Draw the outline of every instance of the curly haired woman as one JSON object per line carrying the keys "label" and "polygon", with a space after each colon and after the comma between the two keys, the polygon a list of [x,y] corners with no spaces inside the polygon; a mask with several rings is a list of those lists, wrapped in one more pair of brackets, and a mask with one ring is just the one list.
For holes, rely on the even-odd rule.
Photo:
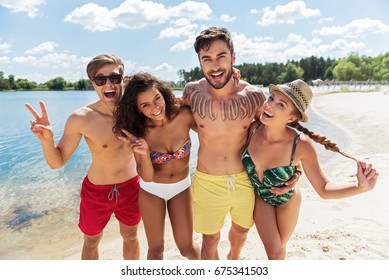
{"label": "curly haired woman", "polygon": [[113,131],[120,139],[129,143],[133,150],[137,164],[137,171],[141,178],[139,194],[139,206],[143,221],[148,242],[148,248],[147,259],[163,259],[164,249],[164,236],[166,208],[171,222],[174,239],[181,254],[188,259],[200,259],[200,248],[193,240],[193,224],[191,182],[189,167],[191,140],[189,135],[190,129],[197,129],[192,114],[188,107],[179,105],[176,98],[168,85],[147,73],[139,73],[129,77],[122,99],[117,107],[116,118]]}

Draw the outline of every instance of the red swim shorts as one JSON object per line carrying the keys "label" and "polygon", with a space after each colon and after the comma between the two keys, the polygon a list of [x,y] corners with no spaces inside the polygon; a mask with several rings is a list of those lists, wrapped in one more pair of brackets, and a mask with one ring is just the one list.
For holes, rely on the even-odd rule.
{"label": "red swim shorts", "polygon": [[93,185],[86,176],[83,181],[80,196],[81,197],[80,208],[79,227],[82,232],[87,235],[95,235],[101,233],[109,221],[113,212],[116,218],[125,225],[132,226],[136,225],[140,222],[141,217],[138,205],[138,197],[140,176],[137,176],[125,182],[111,185]]}

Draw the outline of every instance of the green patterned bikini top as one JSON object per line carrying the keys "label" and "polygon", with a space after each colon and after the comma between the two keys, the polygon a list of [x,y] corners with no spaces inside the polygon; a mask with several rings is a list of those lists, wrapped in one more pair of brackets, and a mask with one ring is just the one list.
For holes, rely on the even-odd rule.
{"label": "green patterned bikini top", "polygon": [[292,164],[296,147],[299,140],[300,133],[296,132],[294,139],[291,157],[290,162],[288,166],[281,166],[269,169],[263,171],[263,182],[260,181],[257,174],[255,169],[255,165],[248,151],[248,147],[251,140],[254,134],[262,123],[258,123],[251,134],[242,155],[242,162],[244,166],[256,193],[265,201],[270,204],[274,206],[279,206],[285,203],[293,196],[294,190],[291,190],[286,193],[282,195],[276,195],[270,192],[270,187],[283,187],[285,182],[287,182],[298,170],[298,166],[292,166]]}

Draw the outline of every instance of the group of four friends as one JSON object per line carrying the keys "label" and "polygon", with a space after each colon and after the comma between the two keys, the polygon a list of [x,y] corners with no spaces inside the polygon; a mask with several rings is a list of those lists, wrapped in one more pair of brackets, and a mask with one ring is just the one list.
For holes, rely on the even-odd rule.
{"label": "group of four friends", "polygon": [[[300,79],[281,85],[270,85],[267,100],[261,89],[240,79],[240,73],[233,68],[236,57],[230,33],[226,28],[210,27],[201,32],[193,43],[205,78],[186,84],[182,96],[175,96],[167,84],[148,73],[138,73],[124,78],[124,64],[118,56],[105,54],[94,57],[87,66],[87,73],[99,98],[93,102],[73,111],[66,122],[62,137],[56,145],[45,104],[40,101],[41,115],[29,104],[25,105],[35,118],[31,123],[31,130],[41,142],[45,159],[51,168],[59,168],[65,165],[84,137],[92,156],[92,160],[82,184],[80,206],[79,227],[85,237],[80,259],[99,259],[98,247],[105,227],[114,213],[119,222],[123,245],[123,259],[140,259],[140,247],[137,235],[139,222],[143,221],[148,244],[147,259],[164,259],[165,218],[168,213],[175,242],[182,256],[188,259],[219,259],[218,248],[220,233],[228,213],[232,216],[228,236],[230,248],[226,259],[239,259],[250,228],[255,224],[269,259],[285,259],[287,243],[296,227],[302,194],[296,184],[302,169],[316,191],[322,198],[342,198],[366,192],[374,188],[379,174],[370,164],[357,160],[357,183],[339,186],[328,180],[320,167],[315,149],[311,140],[322,143],[328,149],[341,153],[335,143],[302,127],[299,122],[305,122],[309,119],[305,112],[313,96],[310,87]],[[199,141],[196,169],[192,177],[189,166],[191,145],[190,130],[196,131]],[[202,234],[201,246],[194,241],[193,231]]]}

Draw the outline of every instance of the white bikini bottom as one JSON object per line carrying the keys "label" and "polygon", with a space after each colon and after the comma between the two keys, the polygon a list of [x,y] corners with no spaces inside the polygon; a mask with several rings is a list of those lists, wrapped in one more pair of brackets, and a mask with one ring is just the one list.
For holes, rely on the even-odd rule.
{"label": "white bikini bottom", "polygon": [[189,174],[186,178],[178,182],[174,183],[164,183],[150,182],[146,182],[141,179],[140,180],[140,187],[144,190],[165,200],[169,200],[175,196],[188,188],[191,184],[191,178]]}

